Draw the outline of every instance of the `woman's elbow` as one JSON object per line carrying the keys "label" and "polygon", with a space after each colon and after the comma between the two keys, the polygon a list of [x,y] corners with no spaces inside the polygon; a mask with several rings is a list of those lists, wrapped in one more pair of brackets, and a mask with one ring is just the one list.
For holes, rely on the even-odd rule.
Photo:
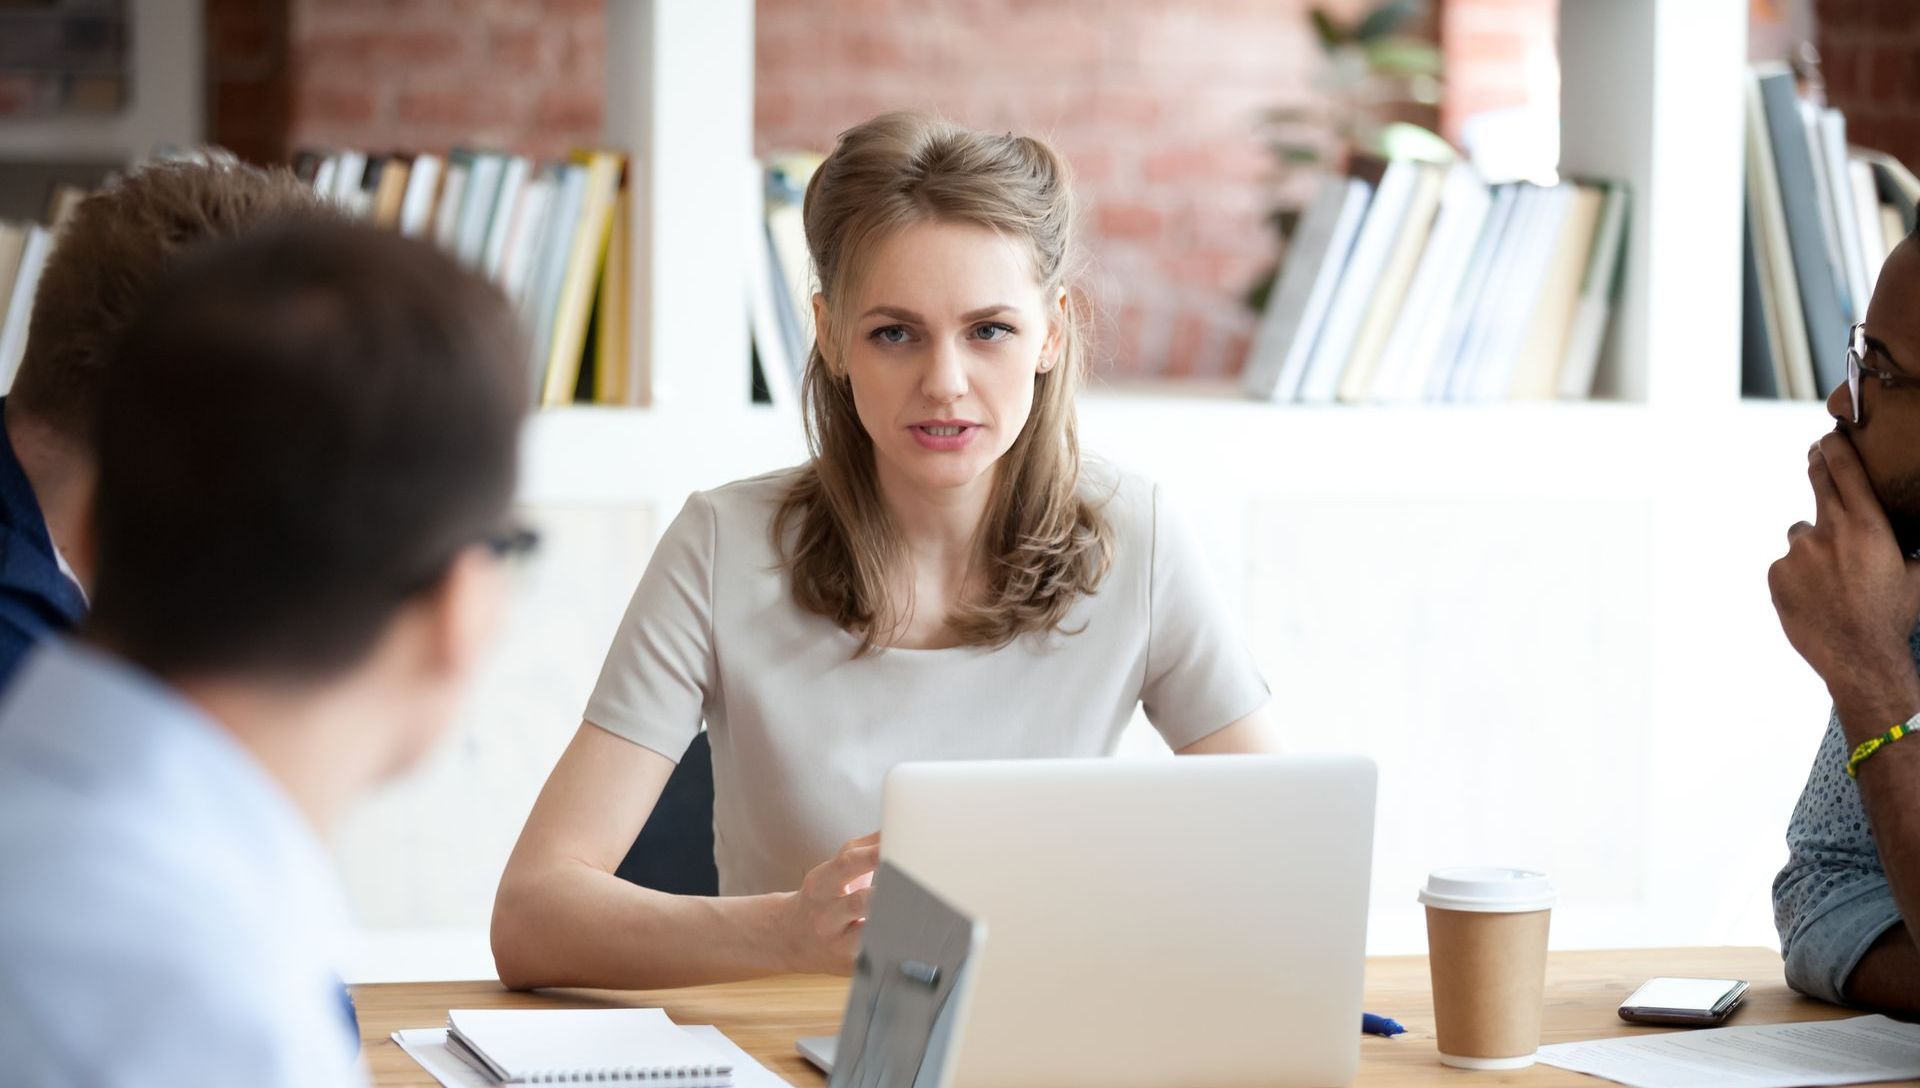
{"label": "woman's elbow", "polygon": [[538,943],[536,935],[541,931],[539,902],[523,882],[514,881],[510,874],[502,882],[496,894],[490,924],[490,944],[499,981],[510,990],[526,990],[553,983],[541,977],[551,966]]}

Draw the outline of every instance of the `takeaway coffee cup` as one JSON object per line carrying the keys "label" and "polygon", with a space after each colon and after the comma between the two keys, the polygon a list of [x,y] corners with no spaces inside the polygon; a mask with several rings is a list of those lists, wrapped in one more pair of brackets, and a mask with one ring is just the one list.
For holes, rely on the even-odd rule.
{"label": "takeaway coffee cup", "polygon": [[1480,1070],[1517,1069],[1533,1064],[1540,1041],[1549,918],[1557,893],[1544,873],[1500,868],[1456,868],[1433,871],[1418,898],[1426,907],[1431,971],[1440,1061],[1449,1066]]}

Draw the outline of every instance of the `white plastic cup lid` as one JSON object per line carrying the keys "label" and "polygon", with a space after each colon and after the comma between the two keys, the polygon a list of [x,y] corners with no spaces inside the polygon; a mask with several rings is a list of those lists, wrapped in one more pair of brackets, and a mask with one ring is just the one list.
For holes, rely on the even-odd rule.
{"label": "white plastic cup lid", "polygon": [[1557,899],[1557,892],[1547,875],[1538,871],[1504,868],[1466,867],[1434,870],[1417,898],[1422,904],[1443,909],[1476,912],[1522,913],[1550,909]]}

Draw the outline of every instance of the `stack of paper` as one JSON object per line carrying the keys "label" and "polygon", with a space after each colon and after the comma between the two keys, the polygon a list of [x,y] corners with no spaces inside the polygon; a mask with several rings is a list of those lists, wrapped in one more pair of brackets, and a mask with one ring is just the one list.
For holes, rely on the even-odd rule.
{"label": "stack of paper", "polygon": [[1920,1027],[1875,1015],[1837,1021],[1722,1028],[1544,1046],[1538,1052],[1543,1063],[1641,1088],[1698,1088],[1701,1084],[1729,1088],[1805,1088],[1920,1078]]}

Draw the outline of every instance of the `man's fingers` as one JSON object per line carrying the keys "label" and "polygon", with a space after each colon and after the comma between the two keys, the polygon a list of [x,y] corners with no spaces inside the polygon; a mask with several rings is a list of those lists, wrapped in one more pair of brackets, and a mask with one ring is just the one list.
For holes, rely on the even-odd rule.
{"label": "man's fingers", "polygon": [[1850,513],[1859,513],[1867,510],[1880,511],[1880,506],[1869,478],[1854,446],[1846,435],[1835,431],[1822,438],[1816,447],[1821,457],[1841,500]]}
{"label": "man's fingers", "polygon": [[1814,527],[1806,521],[1793,523],[1787,531],[1787,537],[1790,545],[1800,537],[1812,531]]}
{"label": "man's fingers", "polygon": [[1846,510],[1847,504],[1837,487],[1820,445],[1816,445],[1809,449],[1808,474],[1816,502],[1816,520],[1823,525],[1831,522]]}

